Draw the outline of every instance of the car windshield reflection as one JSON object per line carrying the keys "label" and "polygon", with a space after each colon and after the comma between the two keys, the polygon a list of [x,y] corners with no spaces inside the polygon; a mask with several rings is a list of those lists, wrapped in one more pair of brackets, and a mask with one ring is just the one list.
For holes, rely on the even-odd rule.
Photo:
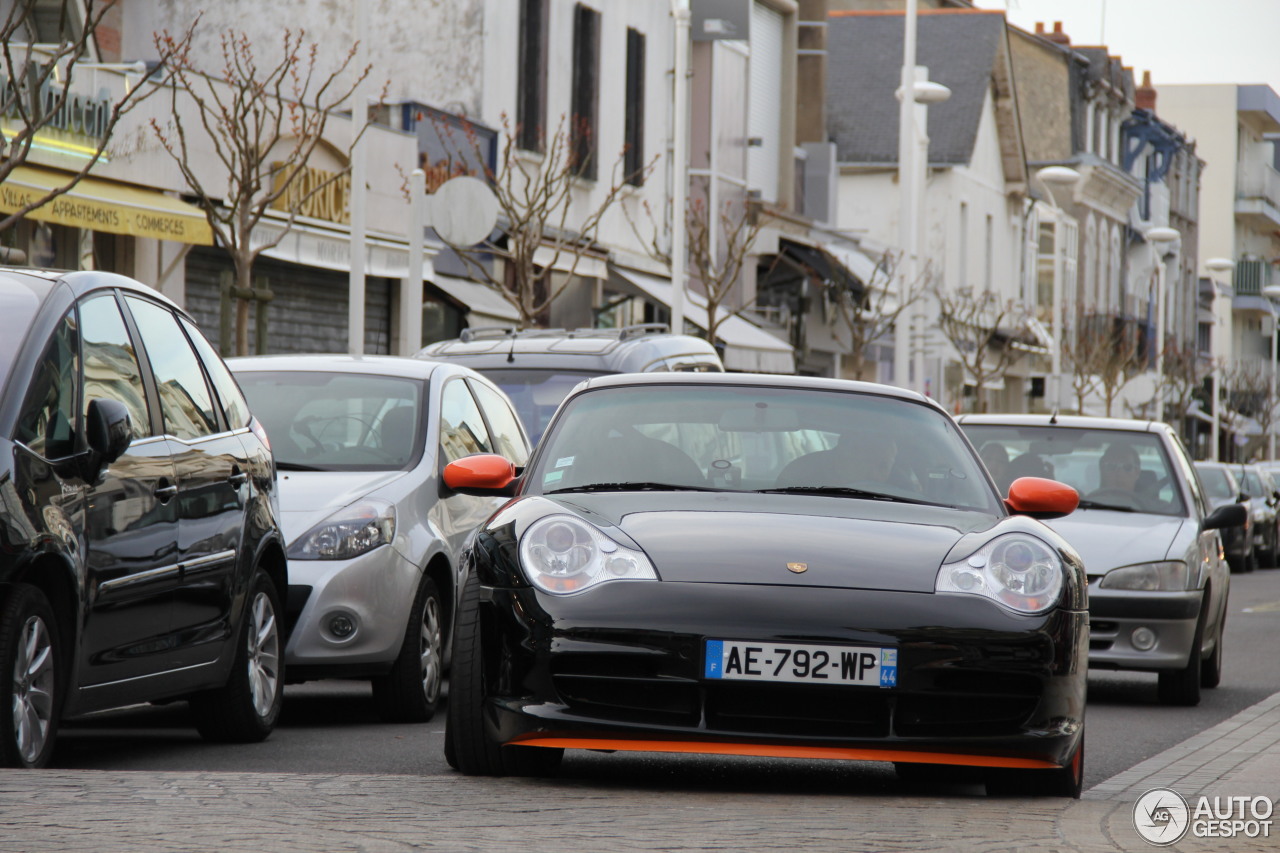
{"label": "car windshield reflection", "polygon": [[887,396],[826,390],[678,385],[610,386],[573,397],[545,439],[527,488],[542,493],[601,490],[632,484],[636,489],[713,490],[799,494],[937,504],[995,511],[997,501],[970,448],[946,415],[929,406]]}
{"label": "car windshield reflection", "polygon": [[279,469],[301,471],[384,471],[410,469],[421,455],[424,429],[421,382],[409,379],[369,375],[310,371],[250,372],[240,372],[238,379],[254,412],[266,428]]}

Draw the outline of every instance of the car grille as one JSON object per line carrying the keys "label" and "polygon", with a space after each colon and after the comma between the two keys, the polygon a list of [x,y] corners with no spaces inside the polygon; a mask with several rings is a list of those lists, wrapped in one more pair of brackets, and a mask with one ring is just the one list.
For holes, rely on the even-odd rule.
{"label": "car grille", "polygon": [[295,584],[288,586],[285,604],[284,624],[286,636],[290,634],[295,626],[307,602],[312,591],[312,586]]}
{"label": "car grille", "polygon": [[1091,651],[1105,651],[1110,650],[1118,637],[1119,627],[1117,622],[1112,621],[1090,620],[1090,641],[1089,645]]}
{"label": "car grille", "polygon": [[681,673],[663,671],[672,659],[661,655],[625,654],[555,655],[553,684],[561,701],[572,714],[604,721],[645,725],[694,727],[724,733],[831,738],[932,737],[978,737],[1017,734],[1038,706],[1042,686],[1038,678],[1024,675],[963,670],[934,670],[927,675],[928,688],[919,692],[891,692],[873,688],[759,684],[739,682],[702,683]]}

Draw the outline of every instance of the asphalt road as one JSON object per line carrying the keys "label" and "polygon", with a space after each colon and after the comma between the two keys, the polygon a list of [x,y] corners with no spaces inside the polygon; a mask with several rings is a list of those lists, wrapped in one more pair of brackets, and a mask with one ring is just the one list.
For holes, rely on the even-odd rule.
{"label": "asphalt road", "polygon": [[[116,710],[66,725],[53,764],[63,769],[157,770],[452,775],[442,756],[443,715],[424,725],[381,724],[374,712],[367,683],[328,681],[288,686],[281,724],[265,744],[219,745],[203,743],[190,725],[185,704]],[[1172,746],[1280,690],[1280,657],[1276,646],[1280,631],[1280,570],[1261,570],[1250,575],[1233,575],[1222,685],[1207,692],[1197,708],[1166,708],[1157,702],[1155,675],[1099,672],[1090,678],[1086,788]],[[889,766],[877,764],[571,753],[561,773],[561,783],[571,788],[643,783],[694,790],[857,790],[866,794],[891,793],[902,789]]]}

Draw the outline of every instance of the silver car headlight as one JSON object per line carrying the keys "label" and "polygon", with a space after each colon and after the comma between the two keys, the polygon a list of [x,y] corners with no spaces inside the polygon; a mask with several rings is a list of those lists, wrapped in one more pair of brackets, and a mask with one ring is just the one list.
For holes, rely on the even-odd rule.
{"label": "silver car headlight", "polygon": [[365,499],[339,511],[313,527],[295,541],[288,549],[288,558],[304,560],[348,560],[392,542],[395,534],[396,516],[394,505],[386,501],[374,499]]}
{"label": "silver car headlight", "polygon": [[645,554],[621,545],[594,526],[572,515],[553,515],[541,519],[530,526],[523,535],[519,548],[521,564],[529,581],[538,588],[550,593],[565,594],[580,592],[601,583],[617,580],[657,580],[656,571]]}
{"label": "silver car headlight", "polygon": [[1141,591],[1186,591],[1190,586],[1190,566],[1182,561],[1163,561],[1139,564],[1114,569],[1103,576],[1099,584],[1100,588]]}
{"label": "silver car headlight", "polygon": [[1058,603],[1063,588],[1065,567],[1056,551],[1038,538],[1022,533],[1011,533],[997,537],[962,561],[946,564],[941,567],[935,585],[935,592],[971,594],[982,596],[1018,613],[1037,614],[1049,610]]}

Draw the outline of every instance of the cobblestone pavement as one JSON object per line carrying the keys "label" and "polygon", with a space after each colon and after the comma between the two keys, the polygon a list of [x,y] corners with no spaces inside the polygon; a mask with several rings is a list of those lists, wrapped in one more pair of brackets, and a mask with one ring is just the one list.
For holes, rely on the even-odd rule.
{"label": "cobblestone pavement", "polygon": [[[0,853],[191,851],[228,853],[274,851],[355,851],[371,853],[413,850],[474,851],[797,851],[1123,851],[1149,849],[1134,830],[1132,814],[1136,798],[1153,787],[1171,787],[1192,802],[1200,795],[1280,798],[1280,693],[1212,728],[1090,789],[1081,801],[985,797],[953,792],[887,796],[844,791],[814,792],[669,791],[654,785],[594,785],[577,780],[474,779],[458,776],[333,775],[256,773],[53,771],[0,771]],[[1277,838],[1185,838],[1173,850],[1274,851],[1280,848]]]}

